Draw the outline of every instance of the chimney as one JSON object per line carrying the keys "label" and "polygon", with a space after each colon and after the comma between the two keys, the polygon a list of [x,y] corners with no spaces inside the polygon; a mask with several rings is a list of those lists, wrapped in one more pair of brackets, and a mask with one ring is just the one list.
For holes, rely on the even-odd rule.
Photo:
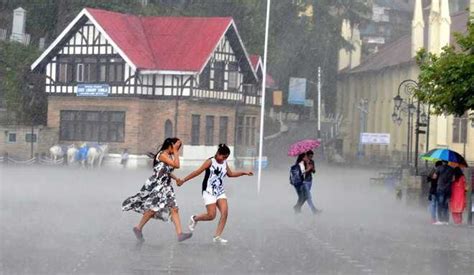
{"label": "chimney", "polygon": [[447,0],[441,0],[440,13],[440,23],[439,44],[440,50],[444,47],[449,45],[450,43],[451,31],[451,18],[450,14],[449,1]]}
{"label": "chimney", "polygon": [[432,0],[431,5],[428,23],[428,43],[427,47],[429,52],[436,54],[440,53],[440,17],[440,4],[439,0]]}
{"label": "chimney", "polygon": [[20,43],[24,43],[25,37],[26,16],[26,12],[23,8],[19,7],[13,11],[13,16],[12,33],[10,39],[10,40],[15,41]]}
{"label": "chimney", "polygon": [[423,12],[422,1],[420,0],[416,0],[414,10],[414,14],[412,22],[411,45],[411,57],[415,57],[417,52],[417,51],[424,47],[424,28],[425,24],[424,23]]}
{"label": "chimney", "polygon": [[351,52],[350,57],[350,67],[351,69],[357,67],[361,62],[361,52],[362,42],[360,37],[360,33],[359,29],[357,25],[353,25],[352,32],[351,43],[354,48]]}

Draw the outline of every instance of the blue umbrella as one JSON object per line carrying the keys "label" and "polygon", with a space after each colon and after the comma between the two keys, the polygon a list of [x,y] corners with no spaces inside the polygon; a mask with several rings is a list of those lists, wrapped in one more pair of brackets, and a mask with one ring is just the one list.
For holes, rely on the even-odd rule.
{"label": "blue umbrella", "polygon": [[468,167],[467,163],[463,156],[456,152],[448,149],[433,149],[426,153],[421,156],[421,158],[425,160],[432,161],[442,160],[457,164],[461,166]]}

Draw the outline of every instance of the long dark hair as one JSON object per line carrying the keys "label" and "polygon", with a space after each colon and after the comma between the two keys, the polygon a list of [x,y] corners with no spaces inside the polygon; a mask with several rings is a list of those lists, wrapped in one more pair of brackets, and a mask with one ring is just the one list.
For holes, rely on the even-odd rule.
{"label": "long dark hair", "polygon": [[175,137],[173,138],[166,138],[161,146],[161,147],[156,153],[150,152],[147,153],[147,156],[153,159],[153,167],[156,166],[157,162],[156,157],[162,152],[166,150],[171,146],[173,146],[177,141],[178,143],[179,139]]}
{"label": "long dark hair", "polygon": [[225,144],[219,144],[218,147],[217,153],[215,153],[221,155],[225,156],[229,156],[231,152],[229,147]]}
{"label": "long dark hair", "polygon": [[459,180],[460,177],[464,175],[462,169],[458,167],[455,167],[454,170],[454,176],[456,181]]}
{"label": "long dark hair", "polygon": [[303,161],[303,159],[306,155],[306,153],[301,153],[303,154],[298,155],[296,162],[296,164],[301,163],[299,162]]}

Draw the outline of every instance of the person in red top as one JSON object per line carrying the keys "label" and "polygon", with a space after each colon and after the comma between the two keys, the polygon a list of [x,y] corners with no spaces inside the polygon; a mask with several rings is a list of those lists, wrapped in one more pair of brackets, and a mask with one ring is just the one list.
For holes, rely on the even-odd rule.
{"label": "person in red top", "polygon": [[465,194],[466,190],[466,180],[464,175],[462,171],[458,166],[454,170],[454,181],[451,186],[451,192],[450,205],[453,221],[456,224],[462,224],[462,214],[466,205],[466,198]]}

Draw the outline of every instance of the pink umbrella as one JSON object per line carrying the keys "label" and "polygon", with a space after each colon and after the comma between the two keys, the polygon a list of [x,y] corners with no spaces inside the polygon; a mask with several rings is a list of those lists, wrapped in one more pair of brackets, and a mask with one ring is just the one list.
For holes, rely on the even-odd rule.
{"label": "pink umbrella", "polygon": [[302,140],[295,143],[291,145],[288,151],[288,156],[292,156],[294,157],[319,147],[321,142],[317,140],[307,139],[306,140]]}

